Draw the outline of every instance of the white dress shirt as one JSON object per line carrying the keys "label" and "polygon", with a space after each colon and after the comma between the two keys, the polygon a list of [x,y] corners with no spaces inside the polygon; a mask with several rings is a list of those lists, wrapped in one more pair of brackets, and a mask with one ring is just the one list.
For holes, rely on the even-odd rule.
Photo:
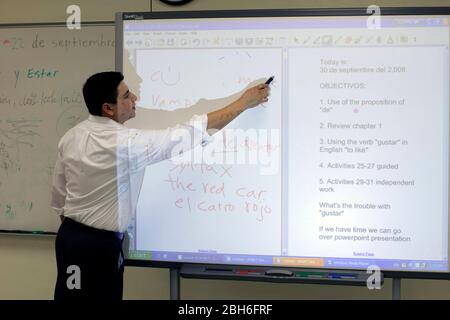
{"label": "white dress shirt", "polygon": [[206,132],[207,122],[207,114],[200,116],[194,116],[188,123],[164,130],[145,130],[131,129],[109,118],[90,115],[88,119],[71,128],[61,139],[58,145],[58,153],[54,173],[51,206],[59,214],[86,225],[99,229],[120,232],[124,232],[134,215],[145,169],[147,165],[170,158],[207,141],[209,136]]}

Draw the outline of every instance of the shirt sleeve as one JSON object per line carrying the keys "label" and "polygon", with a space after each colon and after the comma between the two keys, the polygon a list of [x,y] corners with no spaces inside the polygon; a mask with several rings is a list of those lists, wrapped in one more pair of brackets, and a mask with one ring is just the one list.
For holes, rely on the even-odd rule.
{"label": "shirt sleeve", "polygon": [[131,160],[132,168],[139,169],[148,165],[174,157],[181,155],[185,152],[199,145],[205,145],[210,141],[211,137],[207,132],[207,128],[208,118],[206,113],[202,115],[196,115],[191,118],[189,122],[182,124],[163,130],[131,130],[128,143],[128,154]]}
{"label": "shirt sleeve", "polygon": [[58,150],[58,154],[53,174],[53,183],[51,197],[51,206],[55,211],[58,215],[63,215],[64,208],[67,191],[66,190],[66,180],[64,172],[64,166],[61,155],[60,150]]}

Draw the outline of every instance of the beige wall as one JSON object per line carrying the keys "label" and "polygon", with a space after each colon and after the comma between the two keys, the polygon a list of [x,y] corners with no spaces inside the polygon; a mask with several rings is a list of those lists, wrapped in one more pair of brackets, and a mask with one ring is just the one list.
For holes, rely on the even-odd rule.
{"label": "beige wall", "polygon": [[153,5],[152,7],[154,11],[181,10],[211,10],[256,9],[254,8],[263,9],[296,8],[337,8],[366,7],[372,4],[375,4],[381,7],[399,7],[422,6],[450,6],[449,0],[399,0],[392,1],[386,0],[336,0],[335,1],[329,0],[225,0],[194,0],[189,4],[179,7],[175,7],[164,4],[157,0],[153,0]]}
{"label": "beige wall", "polygon": [[152,8],[155,11],[182,10],[222,10],[245,9],[268,9],[291,8],[328,8],[332,7],[341,8],[350,7],[366,7],[372,4],[376,4],[382,7],[435,6],[450,6],[450,0],[380,0],[376,1],[370,0],[260,0],[194,0],[189,4],[181,6],[169,6],[157,0],[36,0],[32,1],[26,0],[0,0],[0,24],[5,23],[55,22],[61,22],[66,21],[67,16],[66,11],[67,6],[74,4],[80,5],[82,18],[85,21],[110,21],[114,20],[114,12],[121,11],[148,11]]}
{"label": "beige wall", "polygon": [[[0,235],[0,299],[52,299],[56,274],[54,251],[54,237],[45,237]],[[280,284],[253,282],[181,279],[181,298],[186,299],[391,299],[391,280],[387,279],[383,290],[371,291],[364,288],[352,287],[288,284]],[[174,9],[155,0],[78,0],[0,0],[0,23],[60,22],[66,20],[66,7],[71,4],[80,4],[83,21],[113,21],[115,11],[147,11],[151,8],[155,11]],[[194,0],[191,4],[175,9],[182,10],[238,9],[267,8],[322,7],[359,7],[372,4],[376,1],[348,0],[344,1],[316,0],[299,1],[295,0],[226,0]],[[125,268],[124,299],[167,299],[169,295],[169,272],[165,269]],[[431,280],[402,280],[402,297],[406,299],[450,299],[450,282]],[[449,0],[416,1],[397,0],[395,1],[377,1],[379,6],[450,6]]]}

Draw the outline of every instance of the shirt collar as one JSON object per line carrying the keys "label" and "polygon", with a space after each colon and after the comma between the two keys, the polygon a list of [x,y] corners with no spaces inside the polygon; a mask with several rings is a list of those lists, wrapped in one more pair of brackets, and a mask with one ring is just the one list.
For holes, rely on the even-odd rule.
{"label": "shirt collar", "polygon": [[125,127],[121,124],[107,117],[101,116],[97,116],[89,114],[88,121],[90,121],[94,123],[99,124],[105,125],[116,128],[123,128]]}

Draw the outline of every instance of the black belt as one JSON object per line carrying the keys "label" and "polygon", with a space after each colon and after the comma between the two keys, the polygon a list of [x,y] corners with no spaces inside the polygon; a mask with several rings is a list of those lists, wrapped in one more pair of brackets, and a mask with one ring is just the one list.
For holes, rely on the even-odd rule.
{"label": "black belt", "polygon": [[113,236],[122,241],[124,238],[124,233],[122,232],[118,232],[100,229],[99,229],[83,224],[72,219],[67,217],[64,217],[64,219],[63,223],[67,224],[67,225],[76,227],[81,229],[87,232],[90,232],[100,234],[107,236]]}

